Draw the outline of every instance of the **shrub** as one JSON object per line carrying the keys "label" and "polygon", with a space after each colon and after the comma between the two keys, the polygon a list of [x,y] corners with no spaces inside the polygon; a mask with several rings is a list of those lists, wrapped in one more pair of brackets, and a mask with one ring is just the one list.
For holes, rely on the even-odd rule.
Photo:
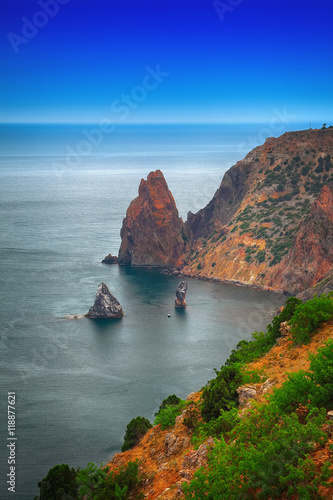
{"label": "shrub", "polygon": [[35,500],[58,500],[64,498],[78,499],[78,490],[76,480],[77,474],[77,470],[71,468],[66,464],[61,465],[56,465],[48,471],[48,475],[38,483],[38,488],[40,489],[40,493],[38,497],[35,497]]}
{"label": "shrub", "polygon": [[159,408],[158,412],[155,413],[155,417],[163,410],[168,406],[173,405],[173,406],[177,406],[181,401],[181,400],[176,394],[172,394],[163,400]]}
{"label": "shrub", "polygon": [[229,366],[223,366],[220,371],[216,371],[216,378],[212,380],[203,388],[201,414],[204,421],[207,422],[220,416],[222,410],[226,411],[229,410],[237,405],[238,401],[236,390],[242,383],[243,379],[240,366],[236,364]]}
{"label": "shrub", "polygon": [[322,294],[320,298],[315,295],[313,299],[299,305],[290,321],[291,326],[291,330],[295,343],[300,344],[309,342],[312,334],[323,322],[327,321],[333,317],[333,303],[332,292],[326,295]]}
{"label": "shrub", "polygon": [[308,457],[308,453],[318,444],[322,445],[327,435],[320,429],[326,417],[323,412],[314,411],[307,417],[306,424],[301,424],[295,414],[285,416],[281,419],[277,408],[274,404],[253,405],[247,412],[247,418],[241,419],[229,434],[233,445],[228,445],[222,436],[209,455],[208,467],[202,468],[195,473],[194,478],[189,485],[185,484],[183,488],[185,499],[210,500],[252,498],[283,498],[287,495],[294,495],[305,500],[320,498],[318,491],[318,486],[325,483],[331,474],[329,461],[319,470],[315,467],[315,462]]}
{"label": "shrub", "polygon": [[301,370],[300,372],[294,373],[288,375],[288,379],[281,388],[274,389],[273,393],[270,398],[270,401],[274,403],[279,408],[280,412],[287,413],[294,412],[300,404],[304,406],[309,406],[311,397],[311,395],[315,389],[313,382],[306,371]]}
{"label": "shrub", "polygon": [[310,370],[312,373],[311,377],[316,389],[313,393],[312,398],[312,402],[314,406],[323,407],[330,409],[332,408],[333,394],[333,342],[331,338],[326,342],[325,346],[319,349],[317,355],[310,355],[311,362],[310,366]]}
{"label": "shrub", "polygon": [[263,248],[263,250],[261,250],[256,254],[256,258],[259,263],[261,263],[265,261],[266,257],[266,252]]}
{"label": "shrub", "polygon": [[121,449],[122,453],[123,452],[136,446],[147,431],[149,429],[153,426],[148,419],[140,416],[138,416],[130,421],[126,428],[126,432],[124,438],[124,443]]}
{"label": "shrub", "polygon": [[320,348],[316,355],[310,355],[311,362],[310,366],[310,370],[306,372],[302,370],[296,373],[289,374],[288,379],[281,388],[275,389],[270,399],[283,413],[290,413],[296,410],[300,404],[310,408],[323,407],[329,410],[332,406],[333,394],[333,342],[330,338],[324,347]]}
{"label": "shrub", "polygon": [[78,477],[78,482],[80,485],[80,498],[85,498],[88,500],[128,500],[129,498],[137,500],[142,499],[143,495],[139,491],[140,486],[144,478],[139,473],[139,461],[129,462],[126,466],[121,466],[117,472],[112,472],[108,473],[108,468],[99,468],[93,464],[88,464],[87,468],[79,472]]}
{"label": "shrub", "polygon": [[186,406],[186,401],[181,400],[177,405],[171,404],[172,405],[167,405],[161,410],[157,413],[154,421],[154,425],[161,424],[161,428],[164,430],[169,427],[175,425],[176,416],[180,415]]}
{"label": "shrub", "polygon": [[280,335],[280,323],[286,321],[290,321],[296,309],[302,302],[301,300],[295,297],[290,297],[286,302],[283,311],[278,315],[273,318],[272,323],[267,326],[267,333],[259,332],[255,332],[252,336],[254,340],[250,341],[243,340],[239,342],[234,350],[232,350],[230,355],[225,364],[225,365],[229,366],[235,363],[248,363],[263,355],[274,345],[276,340]]}

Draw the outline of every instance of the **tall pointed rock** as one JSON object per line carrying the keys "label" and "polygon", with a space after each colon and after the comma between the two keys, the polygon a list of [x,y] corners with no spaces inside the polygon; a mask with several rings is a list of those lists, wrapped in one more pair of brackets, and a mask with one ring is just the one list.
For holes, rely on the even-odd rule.
{"label": "tall pointed rock", "polygon": [[139,196],[131,202],[127,210],[121,231],[121,244],[118,257],[119,264],[137,266],[153,266],[176,267],[182,264],[185,251],[186,231],[183,221],[179,216],[175,202],[161,171],[157,170],[148,174],[147,180],[142,179],[139,188]]}

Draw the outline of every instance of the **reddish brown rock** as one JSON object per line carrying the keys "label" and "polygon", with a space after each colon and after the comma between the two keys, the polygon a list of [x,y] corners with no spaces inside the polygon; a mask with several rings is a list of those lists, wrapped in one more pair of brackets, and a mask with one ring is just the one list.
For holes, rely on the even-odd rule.
{"label": "reddish brown rock", "polygon": [[185,226],[179,215],[174,199],[160,170],[150,173],[146,181],[142,178],[139,189],[139,196],[132,201],[127,211],[121,231],[122,240],[118,258],[119,264],[137,266],[157,266],[172,267],[181,265],[185,250]]}
{"label": "reddish brown rock", "polygon": [[333,288],[332,240],[330,214],[332,203],[331,189],[325,186],[332,177],[333,167],[333,128],[288,132],[277,138],[268,138],[263,145],[256,147],[226,173],[212,200],[196,214],[189,213],[186,223],[192,252],[188,252],[186,264],[181,270],[182,275],[212,280],[217,280],[238,285],[254,286],[297,294],[318,282],[318,290],[325,292]]}
{"label": "reddish brown rock", "polygon": [[110,254],[108,254],[102,261],[102,263],[112,265],[118,264],[118,258],[117,256],[113,256]]}
{"label": "reddish brown rock", "polygon": [[285,289],[294,294],[301,292],[314,285],[321,280],[331,269],[333,265],[333,182],[328,185],[323,187],[320,194],[312,205],[311,210],[305,221],[301,224],[288,254],[279,267],[277,273],[272,280],[271,284]]}

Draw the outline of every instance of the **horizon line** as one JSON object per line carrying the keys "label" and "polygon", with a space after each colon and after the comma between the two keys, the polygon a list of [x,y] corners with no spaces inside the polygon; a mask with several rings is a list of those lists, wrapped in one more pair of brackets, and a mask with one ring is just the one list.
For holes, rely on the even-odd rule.
{"label": "horizon line", "polygon": [[[118,126],[145,125],[250,125],[263,124],[267,125],[267,121],[210,121],[212,122],[204,121],[177,121],[173,122],[169,121],[161,122],[141,122],[120,123],[115,122],[111,125]],[[75,121],[71,122],[61,121],[0,121],[0,125],[92,125],[99,126],[101,122],[91,121]],[[312,124],[314,125],[323,121],[321,120],[308,121],[306,120],[299,121],[291,121],[284,125],[298,125],[307,123],[308,125]],[[314,127],[309,126],[309,129]],[[328,125],[328,124],[324,122],[322,123]]]}

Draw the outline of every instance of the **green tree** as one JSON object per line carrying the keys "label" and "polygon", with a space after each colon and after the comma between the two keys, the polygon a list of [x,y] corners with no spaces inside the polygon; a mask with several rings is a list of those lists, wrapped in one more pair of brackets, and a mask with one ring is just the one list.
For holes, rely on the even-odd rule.
{"label": "green tree", "polygon": [[229,366],[223,366],[220,371],[216,371],[217,376],[208,383],[203,390],[202,397],[203,400],[201,410],[201,414],[205,422],[209,422],[211,419],[215,419],[219,417],[221,413],[221,410],[229,410],[237,405],[238,398],[237,396],[236,389],[242,384],[243,378],[239,364],[234,364]]}
{"label": "green tree", "polygon": [[127,450],[132,448],[137,445],[144,435],[152,426],[152,425],[148,419],[144,417],[138,416],[130,421],[127,426],[124,438],[124,443],[121,449],[123,452]]}
{"label": "green tree", "polygon": [[78,490],[76,481],[78,470],[71,468],[66,464],[57,465],[50,469],[46,477],[41,480],[38,484],[40,491],[39,497],[35,497],[35,500],[67,500],[78,499]]}

